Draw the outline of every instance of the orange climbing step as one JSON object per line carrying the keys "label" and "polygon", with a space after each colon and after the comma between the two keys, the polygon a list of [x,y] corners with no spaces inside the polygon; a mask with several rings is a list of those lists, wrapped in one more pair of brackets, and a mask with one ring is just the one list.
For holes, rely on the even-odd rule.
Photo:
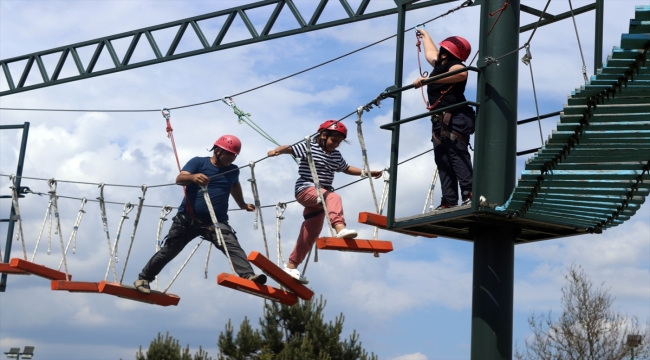
{"label": "orange climbing step", "polygon": [[132,286],[111,282],[107,282],[103,280],[98,284],[99,292],[137,301],[163,306],[177,305],[181,299],[177,295],[164,293],[158,291],[152,290],[150,294],[145,294],[141,293]]}
{"label": "orange climbing step", "polygon": [[265,298],[269,300],[279,302],[283,304],[291,306],[296,304],[299,300],[295,294],[282,290],[265,285],[258,284],[250,280],[226,273],[220,273],[217,278],[217,283],[221,285],[253,295]]}
{"label": "orange climbing step", "polygon": [[381,228],[385,230],[391,231],[413,236],[420,236],[430,238],[436,238],[438,236],[427,233],[423,233],[415,231],[404,230],[398,229],[386,229],[387,225],[387,217],[379,214],[367,212],[359,212],[358,222],[364,224]]}
{"label": "orange climbing step", "polygon": [[263,255],[258,252],[253,251],[248,255],[248,260],[259,268],[268,276],[272,278],[282,286],[288,289],[302,299],[310,300],[315,293],[301,283],[293,278]]}
{"label": "orange climbing step", "polygon": [[385,253],[393,251],[392,242],[388,241],[375,240],[347,239],[327,237],[323,237],[318,239],[316,243],[318,249],[327,250],[333,250],[357,252],[372,253]]}
{"label": "orange climbing step", "polygon": [[10,262],[10,266],[17,269],[28,273],[46,278],[52,280],[69,280],[73,277],[69,273],[68,279],[66,279],[66,273],[60,271],[52,269],[42,265],[36,264],[26,260],[18,258],[12,258]]}
{"label": "orange climbing step", "polygon": [[63,280],[51,280],[51,290],[59,290],[73,292],[98,293],[99,293],[99,283],[97,282],[68,281]]}
{"label": "orange climbing step", "polygon": [[0,273],[6,274],[21,275],[31,275],[31,274],[20,269],[13,267],[11,267],[10,263],[0,263]]}

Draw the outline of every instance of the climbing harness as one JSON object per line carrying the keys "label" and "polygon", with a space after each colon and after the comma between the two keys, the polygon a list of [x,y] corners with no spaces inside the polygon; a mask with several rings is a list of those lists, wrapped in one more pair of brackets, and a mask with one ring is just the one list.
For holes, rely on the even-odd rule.
{"label": "climbing harness", "polygon": [[[72,242],[73,245],[73,249],[72,251],[74,255],[76,252],[76,244],[77,234],[84,212],[85,214],[84,206],[87,201],[86,197],[82,198],[81,206],[78,212],[74,227],[64,252],[67,253]],[[63,261],[61,261],[57,269],[60,270],[63,263]]]}
{"label": "climbing harness", "polygon": [[575,31],[581,56],[582,62],[582,70],[583,78],[586,83],[589,79],[587,75],[587,70],[583,52],[579,36],[578,30],[572,5],[571,0],[568,0],[569,5],[572,19],[573,21]]}
{"label": "climbing harness", "polygon": [[434,191],[438,178],[439,174],[437,166],[436,165],[436,169],[434,171],[428,191],[423,210],[423,214],[427,212],[427,207],[429,212],[430,212],[434,210]]}
{"label": "climbing harness", "polygon": [[[123,224],[125,219],[128,219],[127,215],[132,211],[134,207],[132,203],[128,202],[124,205],[122,215],[119,221],[115,240],[111,248],[109,261],[107,269],[105,275],[104,280],[107,280],[109,272],[112,266],[114,270],[115,264],[119,262],[118,255],[118,245],[121,232]],[[117,282],[117,277],[116,275],[114,281]]]}
{"label": "climbing harness", "polygon": [[[106,236],[108,247],[109,258],[112,258],[112,249],[111,242],[107,220],[104,196],[103,197],[103,192],[105,185],[103,181],[99,186],[100,192],[100,196],[96,199],[99,201],[100,213],[101,218],[104,232]],[[112,267],[113,277],[115,282],[117,281],[117,277],[115,264],[109,261],[109,268],[106,275],[105,279],[107,278],[108,272]]]}
{"label": "climbing harness", "polygon": [[285,262],[282,250],[281,243],[281,221],[284,220],[283,214],[286,209],[287,204],[280,202],[276,206],[276,241],[277,263],[278,267],[282,266],[282,265],[286,266],[286,262]]}
{"label": "climbing harness", "polygon": [[261,226],[265,249],[266,253],[266,258],[270,258],[269,251],[263,218],[262,214],[261,203],[257,186],[254,170],[255,166],[255,162],[252,161],[249,163],[251,171],[251,177],[248,181],[251,183],[251,187],[254,199],[255,211],[254,230],[258,230],[258,219]]}
{"label": "climbing harness", "polygon": [[[156,254],[162,248],[161,234],[164,222],[168,220],[167,217],[172,211],[173,207],[168,204],[161,209],[161,213],[157,229],[156,238],[156,244],[155,248]],[[155,285],[155,290],[158,290],[158,276],[156,276],[154,281]]]}
{"label": "climbing harness", "polygon": [[[130,240],[129,246],[125,260],[122,272],[120,279],[120,284],[122,284],[128,262],[132,247],[135,237],[143,205],[145,198],[145,196],[147,189],[146,185],[142,185],[141,189],[142,191],[142,195],[139,199],[138,206],[137,205],[136,215]],[[117,246],[116,251],[117,253]]]}
{"label": "climbing harness", "polygon": [[19,196],[19,190],[16,184],[16,176],[12,174],[10,177],[12,184],[12,203],[14,210],[15,215],[14,216],[14,220],[16,220],[18,231],[16,235],[16,240],[20,239],[22,247],[24,259],[26,260],[27,258],[26,245],[25,247],[24,235],[18,200]]}
{"label": "climbing harness", "polygon": [[541,121],[539,111],[538,102],[536,94],[536,90],[534,80],[532,65],[531,61],[532,57],[530,50],[530,45],[525,46],[526,53],[521,59],[524,64],[528,66],[530,71],[535,103],[538,123],[540,135],[541,145],[543,148],[544,144],[543,134],[541,126]]}

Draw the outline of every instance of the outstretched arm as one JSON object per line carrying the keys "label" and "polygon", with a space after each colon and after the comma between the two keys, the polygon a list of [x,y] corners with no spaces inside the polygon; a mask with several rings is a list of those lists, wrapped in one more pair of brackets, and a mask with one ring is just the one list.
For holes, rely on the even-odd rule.
{"label": "outstretched arm", "polygon": [[283,145],[278,147],[275,149],[271,150],[266,154],[270,157],[279,156],[277,155],[285,154],[289,154],[294,155],[290,145]]}
{"label": "outstretched arm", "polygon": [[[349,175],[357,176],[361,176],[362,174],[362,169],[352,166],[350,166],[345,170],[342,172]],[[378,178],[382,176],[383,171],[374,171],[370,170],[370,176],[375,177],[373,178]]]}
{"label": "outstretched arm", "polygon": [[184,186],[194,183],[201,186],[206,186],[209,182],[209,178],[205,175],[201,173],[193,174],[186,171],[181,171],[181,173],[177,176],[176,180],[176,184]]}
{"label": "outstretched arm", "polygon": [[230,192],[233,198],[236,202],[240,209],[243,209],[250,212],[255,210],[255,206],[252,204],[248,204],[244,201],[243,194],[241,186],[239,182],[236,182],[232,187]]}
{"label": "outstretched arm", "polygon": [[435,64],[438,59],[438,49],[432,39],[424,28],[416,29],[420,33],[420,37],[425,50],[423,50],[426,60],[431,66],[435,66]]}

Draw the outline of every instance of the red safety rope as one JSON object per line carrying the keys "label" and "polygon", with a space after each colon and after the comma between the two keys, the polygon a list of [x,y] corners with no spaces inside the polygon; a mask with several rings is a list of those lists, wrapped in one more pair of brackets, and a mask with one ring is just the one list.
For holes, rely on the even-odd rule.
{"label": "red safety rope", "polygon": [[[162,114],[166,121],[167,126],[166,127],[167,134],[171,141],[179,172],[181,172],[181,167],[173,134],[173,129],[170,122],[170,109],[163,109]],[[186,209],[191,218],[195,220],[193,209],[189,201],[186,190],[186,186],[183,186],[183,190],[186,201]]]}
{"label": "red safety rope", "polygon": [[499,13],[499,15],[493,24],[491,28],[488,33],[488,35],[491,33],[494,28],[496,24],[499,20],[504,11],[506,10],[510,2],[510,0],[506,0],[503,6],[500,8],[489,14],[489,17],[492,18],[497,13]]}

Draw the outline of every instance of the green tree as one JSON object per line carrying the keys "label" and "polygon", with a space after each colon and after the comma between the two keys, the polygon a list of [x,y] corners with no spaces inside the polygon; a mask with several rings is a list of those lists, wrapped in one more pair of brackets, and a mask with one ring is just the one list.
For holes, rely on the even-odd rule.
{"label": "green tree", "polygon": [[538,315],[532,313],[528,320],[532,335],[525,342],[525,350],[521,351],[517,348],[515,352],[515,359],[523,360],[621,360],[630,358],[632,350],[627,342],[627,335],[642,335],[641,342],[634,350],[636,360],[650,358],[649,323],[642,330],[636,317],[629,318],[612,307],[614,300],[602,283],[597,289],[581,266],[571,265],[564,276],[567,282],[562,288],[562,312],[555,320],[551,312]]}
{"label": "green tree", "polygon": [[180,346],[179,341],[175,339],[167,332],[164,338],[159,332],[157,338],[152,341],[146,354],[142,352],[142,346],[140,346],[139,350],[136,354],[136,360],[212,360],[204,350],[200,347],[193,357],[190,354],[189,343],[184,349]]}
{"label": "green tree", "polygon": [[248,319],[244,319],[239,328],[239,332],[235,336],[233,327],[230,321],[225,325],[225,331],[219,335],[218,344],[220,351],[218,360],[246,360],[250,359],[269,360],[317,359],[322,360],[376,360],[377,356],[372,353],[368,355],[358,340],[360,336],[354,331],[347,340],[341,341],[340,336],[343,329],[344,317],[342,313],[333,321],[325,323],[323,313],[326,303],[321,296],[318,301],[302,301],[298,304],[290,307],[273,303],[265,304],[264,317],[260,319],[261,330],[253,330]]}

